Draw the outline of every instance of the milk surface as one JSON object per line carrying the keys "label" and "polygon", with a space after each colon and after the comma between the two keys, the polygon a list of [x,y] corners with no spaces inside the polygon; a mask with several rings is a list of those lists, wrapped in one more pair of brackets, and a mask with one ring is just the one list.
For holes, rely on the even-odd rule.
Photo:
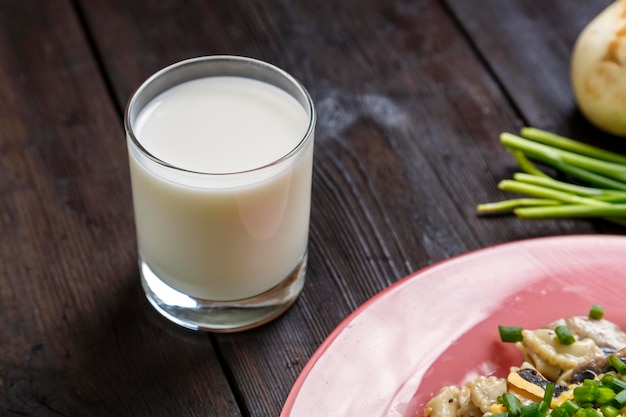
{"label": "milk surface", "polygon": [[[312,137],[297,155],[270,168],[233,175],[204,175],[165,169],[129,145],[131,174],[139,250],[141,258],[160,279],[181,292],[207,300],[236,300],[258,295],[279,283],[298,265],[306,251],[308,235],[313,142]],[[135,136],[146,150],[160,160],[184,170],[204,173],[219,174],[247,171],[270,164],[284,157],[300,143],[306,134],[310,120],[305,110],[296,100],[278,88],[259,81],[235,77],[210,77],[181,84],[158,96],[141,111],[134,125]]]}
{"label": "milk surface", "polygon": [[152,101],[139,115],[136,125],[139,139],[143,146],[156,157],[175,166],[193,171],[209,173],[224,173],[244,171],[259,167],[277,160],[291,151],[305,135],[308,125],[308,117],[304,110],[295,99],[280,89],[260,81],[238,77],[224,77],[204,78],[187,82],[165,92]]}

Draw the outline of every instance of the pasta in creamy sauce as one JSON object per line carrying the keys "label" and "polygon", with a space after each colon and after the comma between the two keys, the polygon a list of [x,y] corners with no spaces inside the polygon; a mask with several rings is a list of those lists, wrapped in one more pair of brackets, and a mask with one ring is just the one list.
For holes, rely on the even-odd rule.
{"label": "pasta in creamy sauce", "polygon": [[[605,375],[611,375],[622,380],[626,380],[625,376],[619,374],[609,362],[609,356],[618,357],[622,362],[626,360],[626,333],[615,324],[602,318],[594,319],[584,316],[575,316],[558,320],[541,329],[521,331],[521,340],[515,343],[523,356],[523,362],[519,365],[511,368],[506,379],[493,376],[481,376],[466,383],[460,387],[452,386],[444,387],[426,405],[423,417],[479,417],[507,413],[507,409],[501,401],[504,393],[512,394],[519,399],[522,406],[539,402],[543,399],[547,384],[554,385],[554,391],[547,414],[568,400],[573,401],[575,388],[584,384],[585,380],[599,380]],[[566,326],[574,337],[573,344],[564,344],[560,342],[555,330]],[[626,407],[617,410],[625,417]],[[603,413],[598,408],[597,415],[602,417]]]}

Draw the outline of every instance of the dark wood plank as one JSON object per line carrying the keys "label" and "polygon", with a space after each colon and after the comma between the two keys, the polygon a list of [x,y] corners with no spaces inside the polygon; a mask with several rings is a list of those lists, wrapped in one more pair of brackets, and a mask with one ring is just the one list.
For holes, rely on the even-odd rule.
{"label": "dark wood plank", "polygon": [[163,325],[164,321],[154,315],[139,286],[126,153],[121,118],[108,92],[70,1],[57,0],[42,2],[0,1],[0,217],[0,415],[7,416],[113,416],[132,415],[173,416],[187,415],[240,416],[239,410],[207,337]]}
{"label": "dark wood plank", "polygon": [[[558,234],[591,233],[600,230],[586,221],[525,222],[511,217],[478,218],[473,210],[477,203],[503,198],[494,185],[516,167],[511,157],[498,145],[498,133],[541,121],[528,115],[530,93],[525,88],[551,73],[525,73],[525,66],[511,67],[506,77],[493,78],[494,67],[484,65],[484,54],[477,56],[473,41],[466,39],[467,32],[439,1],[422,1],[266,2],[260,1],[212,2],[188,1],[183,8],[169,2],[108,0],[96,2],[79,1],[120,107],[125,103],[132,90],[154,71],[175,61],[192,56],[223,53],[247,55],[275,63],[293,74],[308,87],[317,105],[319,120],[316,148],[309,276],[302,298],[286,315],[263,328],[239,334],[215,336],[220,352],[243,400],[244,413],[254,416],[277,415],[296,376],[322,340],[347,315],[375,293],[415,269],[468,250],[518,239]],[[479,22],[474,34],[480,41],[488,40],[477,32],[487,24],[478,16],[484,11],[476,1],[465,17]],[[499,24],[512,40],[519,22],[514,12]],[[501,91],[501,78],[525,80],[520,89]],[[562,113],[548,113],[545,125],[559,126]],[[491,11],[496,15],[514,7],[493,1]],[[537,41],[558,41],[546,32]],[[515,43],[499,45],[500,55]],[[585,3],[577,0],[571,7],[585,8]]]}
{"label": "dark wood plank", "polygon": [[[563,0],[557,0],[547,7],[535,2],[503,2],[487,0],[446,0],[455,15],[520,112],[526,123],[538,127],[608,146],[609,141],[624,144],[622,140],[603,134],[586,122],[576,107],[571,84],[570,74],[571,56],[575,41],[584,27],[599,13],[612,2],[607,0],[584,4]],[[472,13],[479,8],[481,13]]]}

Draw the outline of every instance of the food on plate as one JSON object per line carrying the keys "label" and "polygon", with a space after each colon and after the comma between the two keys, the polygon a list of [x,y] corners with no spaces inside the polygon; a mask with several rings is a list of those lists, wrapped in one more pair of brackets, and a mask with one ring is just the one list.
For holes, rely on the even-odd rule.
{"label": "food on plate", "polygon": [[612,3],[592,20],[587,25],[580,33],[572,51],[570,72],[574,95],[581,113],[595,126],[609,133],[620,136],[626,136],[626,118],[622,117],[626,109],[626,33],[624,29],[626,25],[626,0],[617,0]]}
{"label": "food on plate", "polygon": [[523,362],[518,366],[512,366],[506,378],[491,376],[478,376],[459,387],[453,386],[443,387],[426,405],[423,417],[478,417],[492,415],[500,417],[609,417],[626,416],[626,333],[616,324],[603,318],[603,308],[594,305],[587,316],[576,316],[559,319],[541,328],[532,330],[514,326],[499,326],[501,341],[514,343],[523,355]]}

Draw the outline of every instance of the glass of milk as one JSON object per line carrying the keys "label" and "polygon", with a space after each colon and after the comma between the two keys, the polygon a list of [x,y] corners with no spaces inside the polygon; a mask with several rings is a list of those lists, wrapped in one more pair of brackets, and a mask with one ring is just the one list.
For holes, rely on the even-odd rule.
{"label": "glass of milk", "polygon": [[171,321],[190,329],[221,332],[249,329],[279,316],[295,301],[303,287],[307,257],[315,115],[313,103],[305,88],[286,72],[265,62],[238,56],[210,56],[186,60],[162,69],[143,83],[130,98],[125,117],[141,280],[147,297],[154,308]]}

